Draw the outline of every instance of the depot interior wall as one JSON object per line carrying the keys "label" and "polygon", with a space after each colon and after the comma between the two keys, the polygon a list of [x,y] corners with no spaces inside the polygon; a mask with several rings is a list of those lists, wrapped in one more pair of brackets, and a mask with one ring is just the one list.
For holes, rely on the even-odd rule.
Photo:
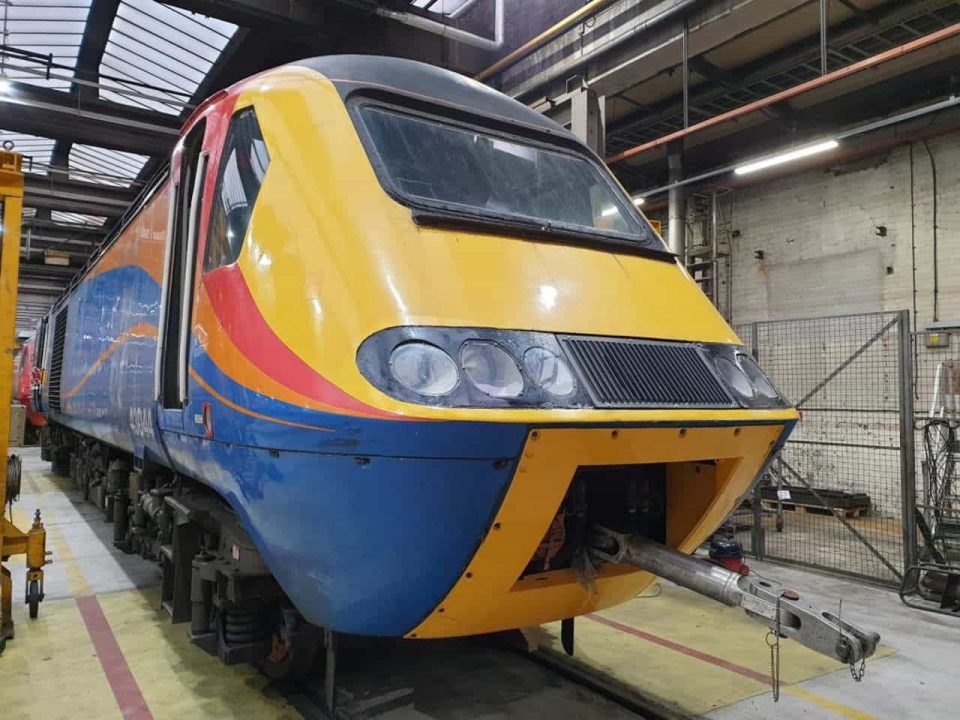
{"label": "depot interior wall", "polygon": [[[732,320],[737,323],[761,320],[913,308],[916,288],[917,325],[921,328],[936,319],[960,321],[960,153],[960,135],[955,134],[930,140],[912,145],[912,180],[910,146],[849,163],[807,171],[753,184],[731,193],[730,224],[735,237],[732,242]],[[937,217],[934,221],[934,189],[931,155],[936,166]],[[938,270],[935,314],[934,267]]]}
{"label": "depot interior wall", "polygon": [[[720,202],[730,239],[729,314],[735,325],[759,321],[914,309],[917,329],[937,320],[960,321],[960,135],[954,134],[903,147],[857,161],[785,175],[734,190]],[[876,512],[892,518],[901,514],[897,462],[886,454],[850,448],[839,451],[817,446],[807,454],[803,472],[819,486],[871,494]],[[870,354],[833,381],[832,394],[868,407],[896,407],[896,334],[888,332]],[[881,414],[836,413],[830,420],[821,416],[807,434],[836,442],[895,447],[898,443],[898,425]],[[808,354],[814,344],[830,357],[850,342],[865,341],[873,328],[852,322],[846,337],[841,322],[824,334],[822,327],[810,326],[816,336],[785,338],[777,353]],[[956,350],[926,350],[921,343],[918,349],[918,388],[923,389],[933,381],[922,374],[932,372],[940,353],[950,360]],[[823,363],[811,363],[807,377],[788,383],[800,387],[815,386]],[[690,224],[694,244],[700,241],[701,223]],[[766,364],[776,374],[778,358],[768,358]],[[788,364],[795,372],[802,362]]]}

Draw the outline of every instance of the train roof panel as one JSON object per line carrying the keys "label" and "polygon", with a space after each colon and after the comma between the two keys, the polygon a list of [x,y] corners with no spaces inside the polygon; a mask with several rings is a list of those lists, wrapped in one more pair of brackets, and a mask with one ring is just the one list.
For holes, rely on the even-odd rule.
{"label": "train roof panel", "polygon": [[570,140],[575,137],[558,124],[510,97],[470,78],[436,66],[401,58],[367,55],[338,55],[303,59],[290,64],[311,69],[330,79],[344,98],[357,90],[385,90],[423,98],[462,109],[477,115],[478,95],[483,95],[482,115],[495,117],[502,121],[520,124]]}

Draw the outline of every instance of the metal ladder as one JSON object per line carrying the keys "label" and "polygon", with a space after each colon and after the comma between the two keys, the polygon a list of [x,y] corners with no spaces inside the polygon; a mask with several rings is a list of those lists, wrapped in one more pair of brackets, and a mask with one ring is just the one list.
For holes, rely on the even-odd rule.
{"label": "metal ladder", "polygon": [[[686,266],[691,276],[724,317],[729,320],[731,315],[731,247],[732,231],[729,217],[724,216],[721,200],[731,191],[716,189],[707,194],[697,193],[690,196],[693,214],[690,236],[700,241],[687,247]],[[700,233],[693,232],[699,226]]]}

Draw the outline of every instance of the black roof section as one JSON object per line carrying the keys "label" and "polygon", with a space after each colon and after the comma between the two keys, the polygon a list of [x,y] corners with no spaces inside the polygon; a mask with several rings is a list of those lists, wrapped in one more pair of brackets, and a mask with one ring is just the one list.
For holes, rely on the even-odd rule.
{"label": "black roof section", "polygon": [[345,100],[352,93],[385,92],[404,95],[451,107],[470,114],[496,119],[509,124],[517,124],[579,143],[573,135],[560,125],[512,98],[468,77],[428,64],[401,58],[369,55],[337,55],[303,59],[290,64],[311,69],[331,80]]}

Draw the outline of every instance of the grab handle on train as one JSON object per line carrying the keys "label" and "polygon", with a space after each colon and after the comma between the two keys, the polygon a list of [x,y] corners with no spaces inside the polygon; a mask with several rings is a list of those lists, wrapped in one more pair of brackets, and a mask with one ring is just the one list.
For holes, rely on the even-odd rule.
{"label": "grab handle on train", "polygon": [[742,608],[752,618],[766,624],[774,631],[828,657],[850,665],[860,663],[875,652],[880,640],[879,633],[862,630],[834,614],[802,599],[801,595],[773,581],[739,574],[640,536],[620,533],[595,524],[591,540],[591,552],[597,558],[608,562],[632,565],[729,606]]}

